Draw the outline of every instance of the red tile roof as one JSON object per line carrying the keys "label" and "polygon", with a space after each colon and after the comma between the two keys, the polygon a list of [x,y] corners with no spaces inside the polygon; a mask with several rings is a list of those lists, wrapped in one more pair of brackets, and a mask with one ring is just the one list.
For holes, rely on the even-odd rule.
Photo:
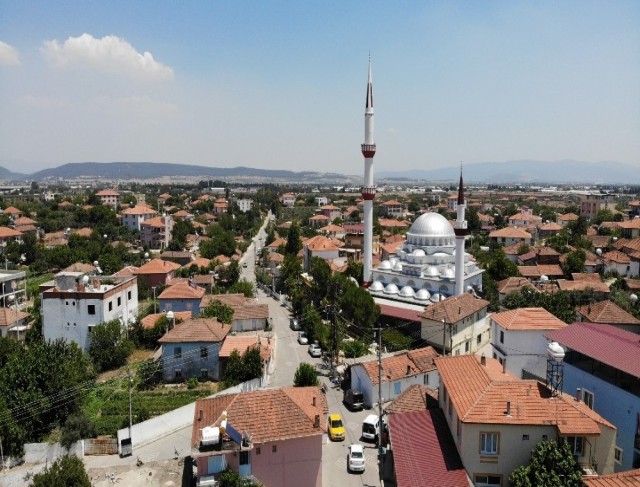
{"label": "red tile roof", "polygon": [[23,236],[21,232],[20,232],[7,227],[0,227],[0,238],[17,237]]}
{"label": "red tile roof", "polygon": [[476,298],[472,295],[467,293],[457,296],[452,296],[442,301],[433,304],[426,308],[421,315],[423,318],[436,321],[440,321],[444,320],[446,324],[452,324],[464,319],[481,310],[488,307],[489,302],[485,300]]}
{"label": "red tile roof", "polygon": [[640,320],[639,320],[610,300],[605,300],[603,301],[583,306],[577,308],[578,313],[585,317],[587,321],[594,323],[617,324],[623,324],[636,325],[640,324]]}
{"label": "red tile roof", "polygon": [[[166,316],[166,313],[156,313],[154,314],[150,314],[140,320],[141,326],[146,329],[150,329],[154,327],[159,319],[164,316]],[[192,311],[179,311],[174,313],[174,318],[177,320],[184,321],[190,319],[192,315]]]}
{"label": "red tile roof", "polygon": [[543,308],[519,308],[498,313],[491,314],[491,320],[501,327],[508,330],[553,330],[565,327],[568,325]]}
{"label": "red tile roof", "polygon": [[497,283],[498,287],[498,292],[501,294],[508,294],[512,292],[518,292],[524,288],[536,289],[530,281],[523,277],[510,277]]}
{"label": "red tile roof", "polygon": [[388,415],[390,440],[393,447],[396,481],[397,487],[463,487],[469,485],[466,472],[459,456],[442,410],[435,410],[410,412],[402,414],[392,414]]}
{"label": "red tile roof", "polygon": [[432,399],[437,405],[438,391],[430,388],[422,384],[412,384],[393,400],[385,409],[389,413],[402,413],[418,411],[424,411],[430,407],[429,401],[430,403]]}
{"label": "red tile roof", "polygon": [[413,321],[420,322],[421,311],[411,309],[407,309],[390,305],[378,304],[379,308],[380,306],[381,315],[408,321]]}
{"label": "red tile roof", "polygon": [[505,228],[497,230],[490,232],[489,237],[492,238],[513,238],[526,239],[530,240],[532,236],[529,232],[516,227],[505,227]]}
{"label": "red tile roof", "polygon": [[202,288],[192,286],[184,282],[176,282],[178,283],[168,286],[158,297],[158,299],[196,299],[200,300],[206,291]]}
{"label": "red tile roof", "polygon": [[177,325],[157,341],[160,343],[177,343],[222,342],[225,338],[231,329],[231,325],[225,325],[219,322],[215,319],[195,318],[186,321]]}
{"label": "red tile roof", "polygon": [[236,336],[227,336],[219,352],[219,358],[228,358],[235,349],[241,355],[243,354],[250,348],[259,346],[261,357],[266,360],[270,357],[274,345],[272,341],[266,337],[258,337],[254,335],[240,335]]}
{"label": "red tile roof", "polygon": [[[384,372],[382,376],[383,383],[395,381],[407,377],[429,372],[435,369],[434,359],[438,354],[433,347],[430,346],[410,351],[400,352],[394,355],[382,358],[382,365]],[[377,358],[360,364],[374,385],[379,384],[378,365]]]}
{"label": "red tile roof", "polygon": [[557,342],[562,345],[617,369],[625,372],[640,379],[640,337],[636,334],[610,325],[581,322],[573,324],[563,329],[551,332],[546,335],[549,339]]}
{"label": "red tile roof", "polygon": [[169,261],[164,261],[160,259],[156,258],[146,263],[137,269],[136,274],[167,274],[181,267],[179,264]]}
{"label": "red tile roof", "polygon": [[640,486],[640,469],[633,470],[603,475],[596,477],[583,477],[583,480],[585,487],[636,487]]}
{"label": "red tile roof", "polygon": [[558,280],[557,284],[560,290],[567,291],[584,291],[590,289],[596,292],[601,293],[609,293],[610,291],[606,283],[597,281],[587,280],[572,281],[564,280]]}
{"label": "red tile roof", "polygon": [[[286,388],[261,390],[237,394],[221,395],[196,401],[191,444],[197,447],[200,437],[200,430],[207,426],[220,426],[222,412],[227,411],[227,421],[236,431],[250,434],[254,443],[260,443],[312,436],[322,436],[325,431],[325,418],[328,408],[325,396],[318,387],[284,387]],[[320,416],[320,423],[317,428],[314,423],[316,414]],[[202,410],[202,420],[198,420]]]}

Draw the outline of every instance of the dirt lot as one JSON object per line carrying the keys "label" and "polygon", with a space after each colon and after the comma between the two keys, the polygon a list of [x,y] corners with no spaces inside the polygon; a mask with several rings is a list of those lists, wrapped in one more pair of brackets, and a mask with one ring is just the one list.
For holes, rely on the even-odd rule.
{"label": "dirt lot", "polygon": [[89,476],[94,487],[109,487],[113,485],[119,485],[128,487],[151,486],[166,486],[191,487],[191,479],[190,462],[188,460],[184,462],[176,460],[171,460],[148,462],[139,467],[135,465],[123,465],[111,467],[95,468],[91,468],[87,470]]}

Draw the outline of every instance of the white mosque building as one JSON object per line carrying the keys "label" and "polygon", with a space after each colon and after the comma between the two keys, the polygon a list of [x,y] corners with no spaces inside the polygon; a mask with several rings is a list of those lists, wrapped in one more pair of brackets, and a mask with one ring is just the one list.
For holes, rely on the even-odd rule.
{"label": "white mosque building", "polygon": [[368,290],[373,296],[424,306],[471,290],[482,291],[482,271],[464,250],[464,237],[466,233],[465,209],[462,176],[460,177],[458,216],[455,229],[447,219],[438,213],[430,212],[425,213],[415,220],[408,232],[406,241],[401,249],[397,251],[397,256],[381,262],[379,266],[372,270],[372,282]]}

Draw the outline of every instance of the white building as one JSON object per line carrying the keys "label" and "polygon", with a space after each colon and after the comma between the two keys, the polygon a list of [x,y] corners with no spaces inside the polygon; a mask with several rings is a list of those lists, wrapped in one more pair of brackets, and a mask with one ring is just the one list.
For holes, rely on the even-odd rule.
{"label": "white building", "polygon": [[252,199],[239,199],[236,201],[240,211],[243,213],[245,213],[251,210],[252,209],[253,201]]}
{"label": "white building", "polygon": [[[517,377],[525,379],[534,376],[542,379],[546,377],[548,339],[544,336],[551,331],[565,327],[568,325],[542,308],[521,308],[492,314],[490,318],[491,326],[491,340],[493,358],[498,360],[501,364],[506,365],[506,369]],[[528,372],[527,377],[523,377],[523,371]]]}
{"label": "white building", "polygon": [[127,227],[133,231],[141,231],[141,223],[156,216],[157,212],[153,209],[145,205],[137,205],[134,207],[123,210],[120,214],[122,225]]}
{"label": "white building", "polygon": [[59,338],[76,343],[86,352],[89,348],[91,333],[94,326],[117,319],[125,326],[131,323],[136,319],[138,311],[138,299],[137,278],[129,276],[116,276],[90,277],[78,272],[64,272],[57,274],[52,287],[42,292],[42,319],[43,335],[46,340],[55,340]]}
{"label": "white building", "polygon": [[[447,219],[438,213],[427,212],[415,220],[407,234],[407,239],[395,257],[382,261],[380,265],[372,271],[373,283],[368,289],[373,295],[418,304],[427,304],[440,301],[441,297],[451,296],[455,294],[456,238],[453,228]],[[464,278],[463,290],[467,290],[470,286],[478,291],[482,289],[482,271],[466,252],[463,256]]]}

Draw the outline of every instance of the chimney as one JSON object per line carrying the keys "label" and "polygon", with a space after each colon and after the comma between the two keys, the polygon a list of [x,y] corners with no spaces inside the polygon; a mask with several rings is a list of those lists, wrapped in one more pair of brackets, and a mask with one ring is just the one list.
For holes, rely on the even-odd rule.
{"label": "chimney", "polygon": [[406,374],[409,375],[411,374],[411,366],[409,365],[407,365],[407,370]]}
{"label": "chimney", "polygon": [[199,409],[198,417],[198,421],[202,421],[203,417],[203,410],[201,409]]}
{"label": "chimney", "polygon": [[314,428],[319,428],[320,426],[320,415],[315,415],[314,422]]}
{"label": "chimney", "polygon": [[506,416],[509,417],[511,416],[511,401],[507,401],[506,406]]}
{"label": "chimney", "polygon": [[314,406],[315,408],[316,404],[316,396],[313,396],[312,401],[312,406]]}
{"label": "chimney", "polygon": [[506,374],[507,372],[507,366],[506,368],[507,363],[507,359],[505,358],[504,357],[502,364],[503,368],[502,369],[503,374]]}
{"label": "chimney", "polygon": [[481,365],[486,366],[486,356],[483,354],[482,353],[480,360]]}
{"label": "chimney", "polygon": [[576,401],[581,401],[582,399],[582,392],[581,388],[577,388],[576,393]]}

